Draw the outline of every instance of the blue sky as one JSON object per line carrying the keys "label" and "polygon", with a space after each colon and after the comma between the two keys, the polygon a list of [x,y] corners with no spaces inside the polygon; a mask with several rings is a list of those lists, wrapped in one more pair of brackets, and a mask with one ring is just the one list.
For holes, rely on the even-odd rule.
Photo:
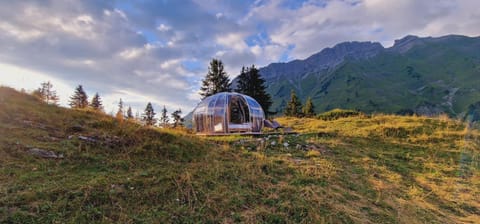
{"label": "blue sky", "polygon": [[296,59],[303,59],[323,49],[345,41],[376,41],[389,48],[395,40],[410,34],[421,36],[440,36],[448,34],[459,34],[477,37],[480,33],[480,1],[474,0],[319,0],[258,0],[254,1],[214,0],[160,0],[122,1],[30,0],[26,1],[2,1],[0,9],[0,84],[31,90],[38,86],[42,81],[51,80],[60,94],[62,105],[67,105],[68,98],[76,85],[82,84],[90,96],[99,91],[108,113],[114,111],[120,97],[135,110],[142,111],[148,102],[152,102],[158,111],[165,104],[170,112],[180,107],[185,112],[190,111],[199,101],[198,89],[201,80],[206,74],[209,61],[213,58],[221,59],[224,63],[228,74],[233,78],[239,73],[241,67],[255,64],[258,68],[276,62],[285,62]]}

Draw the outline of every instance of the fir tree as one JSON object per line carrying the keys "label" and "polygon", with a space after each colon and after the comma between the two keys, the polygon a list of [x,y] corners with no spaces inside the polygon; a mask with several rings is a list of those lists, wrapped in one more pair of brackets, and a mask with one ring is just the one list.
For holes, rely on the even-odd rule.
{"label": "fir tree", "polygon": [[231,92],[231,84],[227,74],[224,70],[224,67],[222,61],[217,59],[212,59],[207,73],[205,79],[202,80],[202,84],[200,96],[201,94],[202,99],[220,92]]}
{"label": "fir tree", "polygon": [[313,101],[312,103],[311,97],[308,97],[306,102],[303,108],[302,109],[303,115],[306,117],[314,117],[315,115]]}
{"label": "fir tree", "polygon": [[149,102],[146,107],[143,115],[142,118],[143,121],[146,126],[151,126],[155,125],[156,121],[155,115],[157,114],[154,111],[152,104]]}
{"label": "fir tree", "polygon": [[74,94],[70,97],[70,101],[69,103],[72,108],[86,108],[88,105],[88,99],[87,95],[83,89],[82,85],[80,85],[76,87]]}
{"label": "fir tree", "polygon": [[90,105],[91,108],[97,111],[102,111],[103,109],[103,107],[100,96],[99,97],[98,91],[93,97],[91,102]]}
{"label": "fir tree", "polygon": [[132,110],[130,106],[129,106],[127,110],[127,114],[126,117],[128,120],[132,120],[134,118]]}
{"label": "fir tree", "polygon": [[41,87],[34,91],[33,95],[34,95],[40,98],[40,99],[48,104],[52,104],[57,105],[59,100],[59,98],[57,95],[55,90],[53,90],[53,85],[49,82],[51,81],[49,81],[41,83]]}
{"label": "fir tree", "polygon": [[119,120],[123,120],[124,119],[124,115],[123,102],[121,98],[120,98],[118,106],[118,110],[115,117]]}
{"label": "fir tree", "polygon": [[179,126],[182,126],[184,120],[181,116],[182,111],[180,110],[182,109],[177,109],[179,110],[174,111],[171,115],[173,119],[173,125],[172,123],[173,128],[175,128]]}
{"label": "fir tree", "polygon": [[163,128],[167,128],[168,127],[169,119],[167,114],[167,110],[165,106],[164,106],[162,110],[162,112],[160,120],[160,124]]}
{"label": "fir tree", "polygon": [[300,102],[296,95],[295,91],[293,89],[291,92],[291,96],[290,100],[287,105],[284,113],[286,117],[287,116],[297,117],[301,116],[301,109],[302,107]]}
{"label": "fir tree", "polygon": [[261,76],[258,69],[253,65],[249,68],[242,67],[242,70],[238,80],[238,85],[235,91],[249,96],[253,98],[261,105],[263,109],[268,115],[269,109],[272,104],[271,97],[266,91],[265,80]]}

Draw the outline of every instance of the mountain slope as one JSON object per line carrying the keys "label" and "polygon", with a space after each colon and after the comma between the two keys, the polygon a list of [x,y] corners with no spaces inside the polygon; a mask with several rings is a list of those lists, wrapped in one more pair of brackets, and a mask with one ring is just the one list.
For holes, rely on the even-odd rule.
{"label": "mountain slope", "polygon": [[[180,131],[146,128],[130,122],[120,122],[109,116],[91,111],[73,110],[44,104],[35,98],[0,86],[0,223],[325,223],[473,223],[480,218],[479,201],[480,190],[479,131],[467,127],[462,123],[444,118],[407,117],[397,116],[360,116],[328,121],[309,119],[280,118],[281,123],[293,127],[300,135],[271,135],[260,138],[247,137],[201,138]],[[33,153],[35,148],[61,154],[60,158],[42,158]]]}
{"label": "mountain slope", "polygon": [[407,36],[399,40],[390,48],[383,48],[379,43],[365,42],[348,42],[339,44],[331,48],[327,48],[315,54],[304,60],[297,60],[286,63],[274,63],[260,69],[260,73],[266,80],[268,91],[274,100],[272,109],[279,112],[283,111],[292,89],[296,91],[298,96],[304,101],[311,96],[318,112],[327,111],[334,108],[357,109],[367,112],[402,113],[415,113],[429,115],[444,113],[454,116],[463,116],[470,106],[480,101],[480,43],[480,38],[452,35],[435,38],[421,38],[414,36]]}

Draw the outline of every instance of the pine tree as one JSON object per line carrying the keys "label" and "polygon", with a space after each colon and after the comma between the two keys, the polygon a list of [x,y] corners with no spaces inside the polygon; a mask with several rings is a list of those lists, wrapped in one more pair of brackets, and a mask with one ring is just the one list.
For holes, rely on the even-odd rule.
{"label": "pine tree", "polygon": [[118,106],[118,110],[115,117],[119,120],[120,120],[120,121],[124,119],[124,115],[123,102],[121,98],[120,98]]}
{"label": "pine tree", "polygon": [[228,76],[224,70],[224,67],[222,61],[217,59],[213,59],[210,63],[209,69],[206,75],[205,79],[202,80],[202,84],[200,96],[201,94],[202,99],[220,92],[230,92],[231,90],[230,84],[231,86],[230,80]]}
{"label": "pine tree", "polygon": [[41,83],[41,87],[34,91],[33,95],[34,95],[40,98],[40,99],[48,104],[51,104],[58,105],[59,98],[57,95],[55,90],[53,90],[53,86],[50,81],[45,82]]}
{"label": "pine tree", "polygon": [[70,97],[70,101],[69,103],[72,108],[86,108],[88,105],[88,99],[87,95],[83,89],[82,85],[80,85],[76,87],[74,94]]}
{"label": "pine tree", "polygon": [[246,69],[243,65],[239,76],[238,77],[238,81],[236,89],[233,91],[245,94],[249,95],[247,93],[249,89],[250,76],[247,73],[248,66]]}
{"label": "pine tree", "polygon": [[301,115],[301,109],[302,107],[300,102],[296,95],[295,91],[293,89],[291,92],[291,96],[290,100],[287,105],[284,113],[286,117],[287,116],[298,117]]}
{"label": "pine tree", "polygon": [[303,108],[302,109],[303,115],[306,117],[314,117],[315,115],[313,101],[312,103],[311,97],[308,97],[306,102]]}
{"label": "pine tree", "polygon": [[182,111],[180,110],[182,109],[177,109],[179,110],[174,111],[171,115],[173,119],[173,128],[175,128],[179,126],[182,126],[182,124],[184,120],[181,116]]}
{"label": "pine tree", "polygon": [[165,104],[162,110],[162,114],[160,120],[160,124],[163,128],[167,128],[168,126],[169,119],[167,114],[167,110],[165,106]]}
{"label": "pine tree", "polygon": [[127,110],[127,114],[126,117],[128,120],[132,120],[134,118],[132,110],[130,106],[129,106]]}
{"label": "pine tree", "polygon": [[262,107],[264,111],[268,114],[269,109],[272,104],[271,97],[266,91],[265,80],[261,76],[258,69],[253,65],[249,68],[242,67],[242,70],[238,80],[238,85],[235,91],[249,96],[255,99]]}
{"label": "pine tree", "polygon": [[156,121],[157,121],[155,117],[156,113],[154,111],[152,104],[149,102],[146,107],[144,113],[142,117],[142,119],[146,126],[151,126],[155,125]]}
{"label": "pine tree", "polygon": [[100,96],[99,97],[98,91],[93,97],[91,101],[90,106],[91,108],[97,111],[103,111],[103,107]]}

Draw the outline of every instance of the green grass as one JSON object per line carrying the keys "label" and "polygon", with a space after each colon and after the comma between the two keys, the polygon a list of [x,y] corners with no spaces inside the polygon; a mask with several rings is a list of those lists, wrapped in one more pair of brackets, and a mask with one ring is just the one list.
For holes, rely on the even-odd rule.
{"label": "green grass", "polygon": [[[434,118],[381,115],[339,118],[335,120],[280,118],[280,123],[290,126],[301,134],[285,135],[265,135],[261,138],[237,136],[215,137],[198,137],[181,130],[167,130],[143,127],[131,122],[119,122],[108,116],[89,111],[71,110],[43,104],[34,98],[1,86],[0,94],[0,223],[320,223],[447,223],[474,222],[480,218],[480,164],[479,157],[480,135],[478,130],[466,128],[464,124],[444,117]],[[64,154],[65,159],[43,159],[32,156],[26,151],[33,146]],[[90,136],[98,139],[94,144],[83,141],[77,136]],[[72,126],[81,126],[79,133],[72,130]]]}

